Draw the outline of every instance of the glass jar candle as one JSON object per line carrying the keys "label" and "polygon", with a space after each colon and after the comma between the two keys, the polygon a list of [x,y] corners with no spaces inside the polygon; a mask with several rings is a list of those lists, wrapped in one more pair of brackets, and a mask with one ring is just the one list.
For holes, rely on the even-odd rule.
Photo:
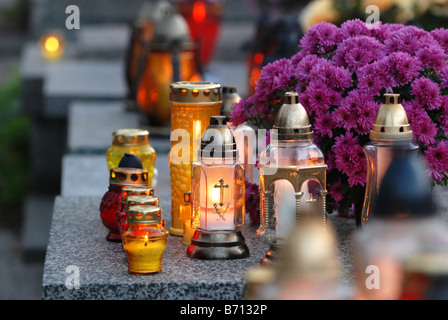
{"label": "glass jar candle", "polygon": [[123,247],[126,253],[128,264],[128,269],[129,273],[139,275],[157,273],[162,271],[162,259],[166,246],[168,235],[168,231],[164,229],[162,222],[162,212],[161,207],[144,205],[145,206],[133,206],[128,209],[128,226],[126,230],[123,234]]}
{"label": "glass jar candle", "polygon": [[394,156],[410,154],[417,156],[419,148],[413,141],[413,133],[410,127],[406,113],[403,107],[399,102],[400,94],[384,94],[385,102],[380,108],[378,112],[372,129],[370,133],[370,142],[364,146],[364,151],[367,161],[367,169],[366,184],[364,202],[360,219],[358,219],[363,228],[367,228],[370,220],[372,219],[371,211],[374,204],[384,175],[389,167]]}
{"label": "glass jar candle", "polygon": [[137,94],[137,101],[139,106],[148,117],[149,124],[155,126],[165,126],[170,124],[170,109],[169,105],[170,83],[180,81],[198,81],[202,80],[197,62],[194,43],[192,42],[187,25],[184,19],[180,14],[172,13],[156,23],[154,27],[154,36],[148,46],[143,73],[138,85]]}
{"label": "glass jar candle", "polygon": [[261,264],[273,263],[278,249],[283,247],[293,227],[302,220],[314,217],[319,218],[323,226],[326,224],[326,171],[327,167],[325,163],[323,153],[313,142],[313,134],[307,113],[303,106],[299,102],[298,94],[294,92],[287,92],[284,97],[284,102],[277,114],[271,136],[270,144],[260,155],[259,165],[260,175],[260,209],[261,213],[260,226],[255,234],[264,243],[270,245],[270,249]]}
{"label": "glass jar candle", "polygon": [[226,124],[224,116],[211,116],[210,124],[202,137],[199,159],[192,166],[191,198],[192,206],[192,227],[196,230],[187,251],[189,257],[195,259],[233,259],[244,258],[249,255],[249,250],[245,244],[240,228],[244,225],[245,213],[245,191],[244,168],[238,161],[238,151],[231,131]]}
{"label": "glass jar candle", "polygon": [[109,231],[106,237],[107,241],[121,242],[121,233],[120,235],[117,219],[117,213],[122,209],[122,188],[128,186],[147,186],[148,182],[148,171],[144,169],[128,168],[116,168],[110,170],[109,181],[109,189],[103,196],[100,205],[100,217],[104,225]]}
{"label": "glass jar candle", "polygon": [[186,82],[182,81],[171,84],[170,102],[171,110],[171,149],[169,157],[171,188],[171,209],[172,223],[170,229],[170,234],[176,236],[183,236],[183,229],[184,222],[180,216],[180,208],[184,201],[184,194],[190,191],[191,187],[191,166],[198,156],[202,134],[206,129],[210,121],[210,117],[219,115],[222,102],[221,84],[209,82]]}
{"label": "glass jar candle", "polygon": [[147,130],[137,129],[119,129],[113,132],[113,138],[111,147],[107,150],[106,155],[108,170],[117,168],[121,160],[126,153],[132,154],[139,157],[144,170],[145,168],[148,172],[148,185],[152,186],[155,164],[157,155],[155,149],[150,144],[149,137],[149,133]]}

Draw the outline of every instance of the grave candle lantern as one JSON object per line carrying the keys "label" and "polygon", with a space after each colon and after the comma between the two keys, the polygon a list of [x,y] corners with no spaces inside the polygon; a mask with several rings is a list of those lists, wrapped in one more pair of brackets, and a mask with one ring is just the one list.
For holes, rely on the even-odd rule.
{"label": "grave candle lantern", "polygon": [[168,235],[168,231],[164,229],[162,221],[162,211],[160,207],[147,205],[141,206],[133,206],[129,208],[127,218],[128,222],[128,226],[126,230],[123,234],[123,247],[126,253],[128,262],[128,269],[129,273],[140,275],[145,274],[149,274],[161,272],[162,268],[162,257],[165,250]]}
{"label": "grave candle lantern", "polygon": [[171,186],[171,201],[172,205],[171,209],[172,223],[169,231],[171,235],[179,236],[183,236],[184,222],[181,217],[180,208],[184,201],[184,194],[190,190],[191,186],[191,164],[196,160],[200,146],[201,137],[208,125],[211,116],[219,115],[222,102],[221,84],[209,82],[176,82],[171,85],[170,101],[171,111],[171,149],[169,158]]}
{"label": "grave candle lantern", "polygon": [[176,13],[169,13],[155,24],[153,38],[148,45],[144,70],[138,84],[137,95],[137,101],[140,108],[147,114],[150,125],[159,126],[164,126],[170,123],[169,93],[171,83],[179,81],[201,81],[201,77],[194,44],[189,33],[188,26],[182,16]]}
{"label": "grave candle lantern", "polygon": [[238,153],[232,132],[226,124],[224,116],[211,116],[210,124],[202,137],[198,160],[192,166],[191,196],[192,208],[192,227],[196,229],[186,253],[189,257],[195,259],[237,259],[249,256],[249,249],[239,228],[244,224],[245,208],[245,199],[244,190],[245,186],[243,165],[238,162]]}
{"label": "grave candle lantern", "polygon": [[155,149],[150,144],[149,137],[149,133],[147,130],[139,129],[119,129],[113,132],[113,139],[111,147],[106,152],[107,165],[109,170],[117,168],[121,160],[126,153],[132,154],[138,157],[140,160],[144,169],[148,170],[148,185],[152,186],[155,164],[157,155]]}
{"label": "grave candle lantern", "polygon": [[399,94],[384,94],[385,102],[380,108],[378,112],[372,129],[370,133],[370,138],[371,142],[365,145],[364,150],[367,161],[367,172],[365,196],[361,216],[359,220],[363,228],[367,228],[369,220],[371,220],[371,210],[376,200],[383,177],[390,165],[394,156],[401,154],[401,155],[410,154],[417,155],[418,151],[418,146],[412,142],[413,134],[406,113],[403,107],[399,102]]}
{"label": "grave candle lantern", "polygon": [[260,155],[259,167],[260,173],[260,203],[261,213],[260,226],[256,233],[263,243],[271,246],[261,264],[275,263],[276,255],[279,249],[283,247],[288,236],[294,225],[302,220],[315,216],[319,218],[324,227],[326,220],[326,172],[327,166],[324,161],[323,153],[313,142],[313,134],[307,113],[299,101],[298,93],[285,93],[284,102],[276,117],[271,138],[271,143]]}
{"label": "grave candle lantern", "polygon": [[109,190],[104,195],[100,204],[100,217],[105,227],[108,228],[109,232],[105,238],[109,241],[120,242],[122,239],[118,227],[117,218],[116,216],[117,212],[121,210],[122,204],[121,197],[122,199],[122,188],[128,186],[147,186],[148,182],[148,171],[144,169],[132,168],[116,168],[110,170],[109,179]]}
{"label": "grave candle lantern", "polygon": [[146,47],[153,37],[155,23],[160,19],[164,17],[168,11],[173,10],[172,6],[169,1],[163,0],[153,0],[149,1],[145,1],[141,7],[135,20],[132,26],[130,41],[126,54],[126,70],[125,74],[129,93],[129,103],[135,103],[136,97],[136,87],[141,75],[141,70],[144,65],[144,60]]}
{"label": "grave candle lantern", "polygon": [[220,29],[222,17],[224,9],[224,0],[176,0],[176,5],[179,12],[186,19],[193,39],[199,45],[200,57],[201,62],[206,65],[211,61]]}

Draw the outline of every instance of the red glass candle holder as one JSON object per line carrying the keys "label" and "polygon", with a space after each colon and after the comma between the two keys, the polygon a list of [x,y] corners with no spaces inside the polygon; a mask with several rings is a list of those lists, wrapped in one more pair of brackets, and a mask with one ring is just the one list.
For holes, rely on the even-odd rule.
{"label": "red glass candle holder", "polygon": [[100,209],[100,217],[104,225],[109,231],[106,237],[107,241],[121,242],[121,235],[118,228],[117,218],[116,216],[117,212],[121,210],[122,204],[122,188],[128,186],[147,186],[148,182],[148,171],[144,169],[128,168],[116,168],[110,170],[109,181],[109,190],[104,195],[101,201],[99,211]]}

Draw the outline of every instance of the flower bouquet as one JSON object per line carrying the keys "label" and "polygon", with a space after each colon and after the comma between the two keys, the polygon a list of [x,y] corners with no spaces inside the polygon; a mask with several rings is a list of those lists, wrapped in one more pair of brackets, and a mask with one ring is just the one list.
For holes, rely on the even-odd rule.
{"label": "flower bouquet", "polygon": [[437,29],[430,32],[411,26],[378,23],[371,25],[357,19],[348,21],[339,26],[325,22],[313,26],[301,39],[298,52],[289,59],[283,58],[266,65],[261,72],[254,95],[240,101],[233,109],[230,120],[236,125],[246,122],[260,128],[271,129],[285,92],[294,91],[299,93],[300,101],[307,111],[315,134],[314,139],[325,155],[327,166],[327,209],[329,213],[337,211],[344,216],[351,214],[353,205],[363,201],[366,178],[366,159],[362,148],[369,140],[369,133],[372,127],[384,93],[396,93],[400,94],[415,137],[428,168],[428,173],[435,183],[446,186],[448,179],[448,62],[448,29]]}

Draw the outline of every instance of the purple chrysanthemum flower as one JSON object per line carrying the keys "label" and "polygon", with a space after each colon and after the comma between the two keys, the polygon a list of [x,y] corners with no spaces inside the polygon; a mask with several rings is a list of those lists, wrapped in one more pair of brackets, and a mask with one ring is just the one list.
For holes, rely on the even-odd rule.
{"label": "purple chrysanthemum flower", "polygon": [[429,174],[433,179],[437,181],[441,181],[444,177],[442,173],[448,171],[448,141],[442,141],[435,147],[430,147],[426,150],[424,154],[425,160],[428,165],[428,170]]}
{"label": "purple chrysanthemum flower", "polygon": [[373,28],[369,28],[366,23],[367,22],[362,21],[359,19],[355,19],[353,20],[349,20],[345,22],[341,25],[341,34],[343,38],[355,37],[358,36],[371,36]]}
{"label": "purple chrysanthemum flower", "polygon": [[415,99],[417,103],[423,106],[427,106],[428,110],[440,109],[442,101],[440,94],[440,90],[437,84],[431,80],[425,77],[421,77],[415,80],[412,84],[412,88],[411,93],[415,95]]}
{"label": "purple chrysanthemum flower", "polygon": [[383,57],[385,53],[383,44],[371,37],[365,36],[355,36],[357,37],[346,38],[337,48],[334,58],[335,63],[339,66],[347,67],[351,70],[355,70]]}
{"label": "purple chrysanthemum flower", "polygon": [[340,29],[333,24],[326,22],[321,22],[311,27],[308,31],[302,38],[300,42],[300,48],[301,48],[310,54],[322,55],[333,50],[339,43],[341,39]]}
{"label": "purple chrysanthemum flower", "polygon": [[433,37],[440,45],[445,51],[446,52],[448,52],[448,29],[440,28],[432,31],[431,30],[431,34]]}

